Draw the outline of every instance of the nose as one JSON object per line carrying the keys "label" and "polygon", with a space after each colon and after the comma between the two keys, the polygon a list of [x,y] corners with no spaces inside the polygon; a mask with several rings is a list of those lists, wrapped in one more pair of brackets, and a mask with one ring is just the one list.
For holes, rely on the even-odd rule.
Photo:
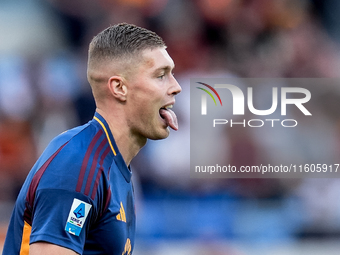
{"label": "nose", "polygon": [[175,78],[175,77],[172,76],[172,78],[171,85],[169,90],[169,94],[174,95],[174,96],[180,93],[182,90],[181,86],[179,84]]}

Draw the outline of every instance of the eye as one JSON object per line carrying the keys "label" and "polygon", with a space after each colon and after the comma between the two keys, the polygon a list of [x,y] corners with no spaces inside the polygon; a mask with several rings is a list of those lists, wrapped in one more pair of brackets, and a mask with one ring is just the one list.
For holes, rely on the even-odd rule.
{"label": "eye", "polygon": [[158,79],[162,80],[165,76],[165,74],[161,74],[161,75],[157,77]]}

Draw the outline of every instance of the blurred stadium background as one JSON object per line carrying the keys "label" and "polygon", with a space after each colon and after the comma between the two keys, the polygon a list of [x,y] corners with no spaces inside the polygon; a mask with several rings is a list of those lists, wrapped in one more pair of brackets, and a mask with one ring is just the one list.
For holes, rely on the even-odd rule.
{"label": "blurred stadium background", "polygon": [[[305,179],[283,180],[274,179],[200,180],[189,178],[189,93],[190,77],[222,77],[232,75],[243,77],[339,77],[340,49],[340,1],[334,0],[91,0],[0,0],[0,246],[0,252],[15,198],[30,168],[50,140],[56,135],[76,125],[86,123],[94,114],[94,104],[86,77],[86,63],[88,43],[94,35],[111,24],[122,22],[133,23],[151,29],[163,37],[176,64],[175,75],[184,90],[178,98],[175,108],[179,119],[180,131],[171,133],[170,139],[161,142],[150,141],[133,162],[134,178],[137,202],[137,236],[134,255],[163,254],[255,255],[260,254],[290,255],[339,254],[340,246],[340,179]],[[300,157],[312,157],[317,153],[332,154],[337,159],[340,155],[340,117],[337,108],[340,101],[340,90],[325,92],[329,104],[322,107],[315,105],[316,109],[324,112],[321,122],[326,132],[318,132],[318,126],[303,130],[297,129]],[[262,158],[275,157],[270,151],[273,144],[254,137],[249,133],[230,134],[229,153],[235,161],[251,164]],[[328,139],[330,146],[326,149],[313,150],[320,140]]]}

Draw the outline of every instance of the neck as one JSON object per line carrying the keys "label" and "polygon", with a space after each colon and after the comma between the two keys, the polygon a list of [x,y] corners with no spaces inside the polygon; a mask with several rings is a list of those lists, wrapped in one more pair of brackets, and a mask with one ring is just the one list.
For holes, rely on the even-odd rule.
{"label": "neck", "polygon": [[124,119],[117,116],[113,114],[106,114],[106,112],[99,108],[95,110],[105,119],[109,126],[111,132],[114,138],[118,148],[127,166],[129,166],[132,160],[138,153],[142,147],[146,144],[147,140],[146,138],[143,138],[132,135],[130,131],[127,127],[127,125]]}

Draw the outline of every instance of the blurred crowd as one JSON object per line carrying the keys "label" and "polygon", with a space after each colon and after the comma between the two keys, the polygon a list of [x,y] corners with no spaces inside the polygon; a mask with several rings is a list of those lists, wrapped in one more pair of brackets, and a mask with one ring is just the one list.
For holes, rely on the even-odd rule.
{"label": "blurred crowd", "polygon": [[[224,196],[233,201],[262,201],[273,200],[275,205],[282,202],[285,207],[292,197],[299,199],[300,211],[305,215],[299,234],[304,235],[314,232],[323,234],[340,233],[340,224],[333,224],[340,221],[340,179],[297,179],[281,180],[277,179],[199,180],[189,178],[190,150],[190,104],[189,95],[190,78],[201,77],[221,77],[236,76],[244,78],[271,77],[294,78],[300,77],[321,78],[339,78],[340,56],[340,2],[334,0],[93,0],[0,0],[0,148],[0,201],[14,201],[27,174],[37,158],[52,138],[65,130],[89,121],[94,114],[95,106],[86,77],[87,48],[92,37],[111,24],[126,22],[149,28],[162,36],[168,47],[168,51],[175,62],[175,76],[184,90],[177,98],[174,109],[178,116],[180,128],[178,132],[171,132],[170,138],[163,141],[149,141],[132,163],[137,192],[143,212],[143,202],[152,199],[181,198],[185,197],[194,204],[192,198]],[[292,152],[288,148],[283,152],[276,151],[274,141],[268,141],[262,136],[238,129],[229,130],[226,134],[229,142],[229,157],[234,165],[241,163],[251,165],[265,158],[274,163],[279,163],[278,155],[313,158],[322,153],[336,158],[340,157],[340,115],[336,108],[340,101],[340,89],[335,88],[320,95],[327,98],[328,105],[319,105],[315,99],[313,108],[323,113],[324,119],[320,120],[320,126],[308,127],[308,123],[302,124],[302,128],[295,131],[300,150]],[[329,141],[327,148],[315,150],[310,149],[320,140]],[[277,134],[283,144],[287,134]],[[246,205],[239,207],[253,212]],[[321,134],[318,129],[328,130]],[[169,210],[171,204],[164,207]],[[258,204],[251,208],[260,208]]]}

